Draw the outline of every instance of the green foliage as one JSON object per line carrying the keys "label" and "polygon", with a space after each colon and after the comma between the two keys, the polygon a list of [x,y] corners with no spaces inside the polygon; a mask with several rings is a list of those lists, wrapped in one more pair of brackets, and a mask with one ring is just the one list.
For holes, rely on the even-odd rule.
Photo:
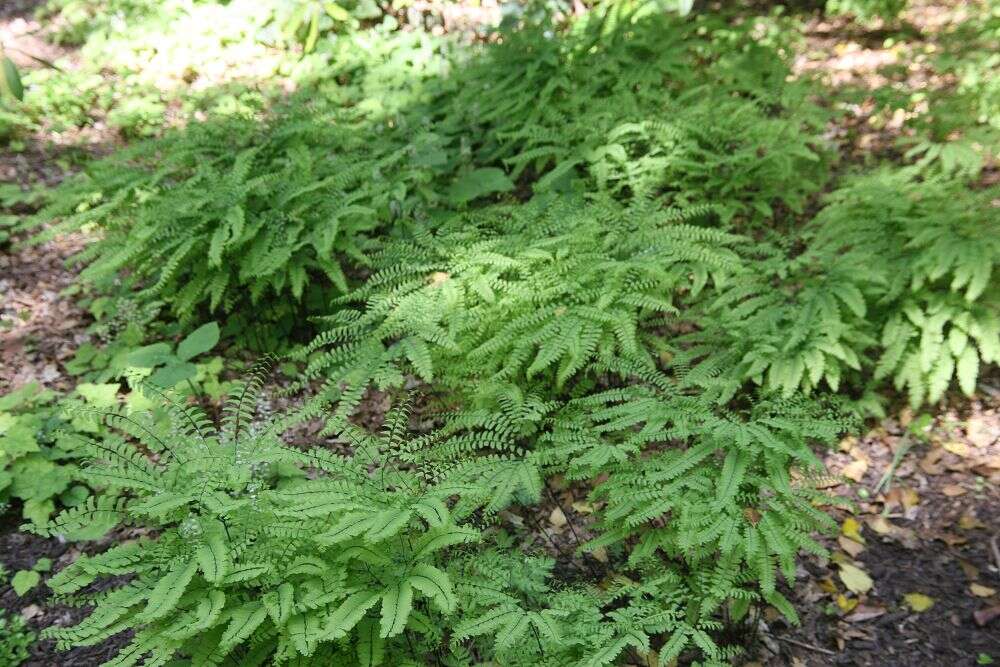
{"label": "green foliage", "polygon": [[869,21],[876,19],[893,20],[907,7],[908,0],[826,0],[826,12],[834,14],[849,14],[863,21]]}
{"label": "green foliage", "polygon": [[[456,605],[452,582],[442,567],[441,550],[477,539],[478,532],[455,522],[445,504],[459,478],[437,481],[399,464],[397,456],[414,448],[405,436],[405,409],[389,417],[383,438],[352,428],[345,431],[354,452],[341,454],[318,449],[305,453],[286,447],[279,438],[285,419],[262,425],[253,416],[262,376],[254,376],[228,401],[223,427],[217,431],[196,409],[168,405],[174,422],[167,428],[139,417],[107,416],[107,420],[161,454],[154,464],[123,439],[115,438],[83,444],[94,460],[82,477],[109,490],[102,498],[58,516],[42,533],[62,533],[107,515],[156,528],[157,537],[115,547],[102,555],[80,558],[49,582],[58,594],[74,594],[99,576],[135,574],[127,585],[87,598],[97,605],[96,611],[78,627],[46,631],[62,645],[93,644],[130,626],[138,629],[134,639],[110,665],[134,664],[147,653],[164,662],[177,653],[214,664],[226,658],[249,665],[272,656],[281,663],[303,655],[354,662],[359,655],[381,655],[408,626],[418,634],[434,634],[435,618],[453,613]],[[305,477],[296,466],[310,467],[321,475]]]}
{"label": "green foliage", "polygon": [[0,398],[0,498],[5,504],[16,498],[23,503],[23,517],[43,523],[55,509],[55,501],[62,495],[66,495],[66,502],[71,504],[86,495],[86,491],[71,490],[70,468],[66,463],[71,457],[71,448],[65,447],[54,430],[59,427],[58,410],[50,405],[55,397],[52,392],[42,390],[37,384],[29,384]]}
{"label": "green foliage", "polygon": [[34,633],[27,628],[24,619],[19,615],[15,614],[10,616],[0,616],[0,664],[11,667],[19,667],[29,656],[29,647],[34,644],[36,638]]}
{"label": "green foliage", "polygon": [[756,263],[757,273],[730,287],[700,318],[703,330],[686,338],[693,343],[676,360],[682,365],[697,360],[685,379],[689,384],[715,388],[726,401],[748,379],[788,396],[817,389],[822,383],[835,392],[849,373],[857,380],[891,378],[897,390],[906,390],[914,407],[939,400],[954,378],[964,393],[973,393],[980,365],[1000,361],[1000,321],[997,316],[997,283],[992,277],[1000,258],[993,194],[968,191],[961,182],[938,179],[923,180],[905,171],[884,171],[856,178],[829,195],[827,204],[805,232],[806,250],[789,259],[784,250],[773,248]]}
{"label": "green foliage", "polygon": [[908,123],[915,136],[902,138],[901,144],[907,148],[906,157],[914,161],[917,167],[929,173],[975,180],[989,161],[997,158],[996,146],[1000,143],[1000,82],[994,73],[1000,65],[1000,4],[995,0],[971,3],[965,8],[969,15],[965,20],[941,36],[941,46],[932,56],[935,70],[945,77],[954,78],[957,85],[930,89],[922,96],[913,96],[927,106],[922,113],[914,113]]}
{"label": "green foliage", "polygon": [[[53,224],[39,239],[77,230],[97,237],[78,257],[96,323],[68,369],[84,379],[71,399],[0,398],[1,492],[22,502],[32,530],[47,537],[96,537],[116,526],[136,538],[75,560],[47,582],[60,599],[93,608],[80,624],[45,631],[61,648],[96,644],[127,630],[132,640],[108,665],[501,665],[730,664],[738,649],[721,645],[730,610],[768,604],[797,622],[778,577],[792,586],[798,553],[824,554],[814,533],[835,528],[816,483],[823,473],[814,452],[858,425],[844,414],[878,411],[890,383],[916,406],[939,400],[952,385],[971,395],[985,366],[1000,361],[1000,297],[994,272],[1000,253],[994,190],[966,186],[983,171],[984,150],[971,157],[933,113],[918,130],[907,167],[831,178],[831,157],[815,87],[790,75],[788,43],[771,20],[692,12],[691,2],[597,3],[578,19],[552,20],[578,6],[547,1],[508,13],[502,30],[470,46],[397,27],[401,8],[310,2],[151,3],[101,0],[136,21],[134,48],[160,31],[241,16],[218,38],[253,50],[261,39],[302,56],[295,64],[278,54],[274,71],[307,88],[265,113],[256,110],[271,93],[221,102],[209,119],[129,146],[62,186],[32,224]],[[205,357],[225,336],[229,356],[243,346],[288,350],[312,337],[283,367],[295,390],[317,390],[297,409],[262,397],[263,370],[232,390],[218,422],[203,412],[222,391],[222,359]],[[79,73],[79,123],[101,105],[128,136],[155,134],[170,94],[117,98],[85,70]],[[77,9],[90,57],[127,42],[119,24],[65,0],[64,19]],[[903,2],[831,2],[830,10],[892,19]],[[958,87],[962,111],[989,115],[988,80]],[[186,34],[162,48],[196,82],[201,66],[179,47]],[[556,542],[535,518],[559,508],[570,525]],[[555,480],[586,496],[587,515],[562,506]],[[357,425],[379,423],[384,402],[395,403],[378,434]],[[21,589],[38,583],[40,567],[18,575]],[[416,386],[424,392],[418,408],[398,394]],[[986,44],[994,35],[985,19],[972,30]],[[43,75],[32,75],[24,98],[29,106]],[[122,376],[136,389],[122,401]],[[66,509],[49,522],[58,497]]]}
{"label": "green foliage", "polygon": [[305,376],[323,375],[332,389],[347,386],[340,409],[350,410],[371,380],[379,387],[403,385],[405,367],[422,379],[461,392],[507,382],[526,387],[537,381],[555,390],[573,380],[593,381],[601,371],[644,377],[658,375],[652,330],[669,324],[683,298],[700,293],[708,283],[718,284],[741,267],[732,247],[740,238],[695,224],[711,214],[709,207],[664,211],[643,203],[626,208],[604,198],[589,204],[574,198],[540,197],[526,204],[481,209],[443,221],[433,234],[418,226],[370,259],[374,272],[364,285],[343,299],[358,306],[323,319],[331,326],[303,352],[326,349],[312,358]]}
{"label": "green foliage", "polygon": [[[103,237],[83,251],[80,260],[91,262],[80,278],[98,284],[115,280],[128,268],[129,280],[140,288],[140,301],[163,300],[181,320],[193,318],[197,312],[228,311],[273,296],[277,302],[321,300],[325,290],[312,279],[323,275],[336,290],[346,290],[346,279],[340,257],[345,255],[361,260],[364,234],[375,227],[380,215],[387,215],[391,204],[408,206],[366,179],[374,171],[396,169],[401,156],[389,151],[373,157],[352,131],[306,109],[280,115],[262,127],[252,119],[234,118],[223,122],[193,126],[190,130],[138,145],[92,165],[84,176],[70,183],[49,207],[37,214],[40,222],[63,216],[62,222],[42,237],[98,223]],[[405,193],[406,174],[399,185]]]}
{"label": "green foliage", "polygon": [[[545,413],[464,411],[446,418],[441,429],[420,435],[408,435],[409,408],[406,401],[387,415],[381,436],[334,419],[340,447],[302,450],[285,446],[279,435],[293,423],[315,413],[317,403],[262,423],[254,414],[264,374],[257,373],[229,399],[218,429],[196,408],[168,402],[169,424],[135,414],[108,413],[104,419],[122,433],[80,443],[90,461],[79,477],[106,492],[32,530],[54,536],[105,520],[149,528],[149,536],[73,562],[47,582],[59,594],[96,607],[79,626],[46,630],[62,647],[93,644],[130,627],[137,633],[110,666],[187,656],[195,662],[254,664],[312,658],[312,664],[425,664],[430,655],[493,655],[508,665],[610,665],[629,647],[643,655],[666,640],[668,660],[686,649],[699,651],[714,665],[731,653],[714,643],[718,608],[730,599],[765,600],[795,617],[774,584],[776,562],[786,571],[800,547],[823,552],[807,533],[829,521],[814,507],[807,476],[787,477],[792,460],[806,471],[816,463],[804,442],[834,437],[845,424],[804,403],[762,403],[746,414],[713,411],[698,400],[640,387],[603,393],[548,407]],[[541,472],[561,470],[582,477],[607,475],[591,496],[609,503],[592,529],[600,535],[581,549],[615,548],[607,585],[597,585],[574,558],[570,587],[557,587],[551,558],[519,554],[515,540],[494,526],[500,511],[523,505],[530,514],[547,487]],[[129,575],[128,582],[96,594],[80,593],[95,580]],[[669,529],[656,527],[666,514],[678,517]],[[668,439],[678,445],[664,449],[655,444]]]}
{"label": "green foliage", "polygon": [[454,78],[447,94],[441,125],[450,136],[468,145],[477,164],[503,165],[538,191],[568,188],[574,175],[583,179],[581,186],[625,197],[657,195],[665,206],[684,207],[711,202],[725,224],[736,218],[744,224],[769,218],[779,203],[798,211],[823,180],[822,143],[818,136],[820,113],[805,99],[806,87],[789,81],[789,69],[775,51],[758,45],[746,29],[733,28],[713,14],[684,22],[668,14],[644,15],[638,10],[589,15],[554,36],[548,23],[505,35],[504,41],[463,64],[463,74]]}

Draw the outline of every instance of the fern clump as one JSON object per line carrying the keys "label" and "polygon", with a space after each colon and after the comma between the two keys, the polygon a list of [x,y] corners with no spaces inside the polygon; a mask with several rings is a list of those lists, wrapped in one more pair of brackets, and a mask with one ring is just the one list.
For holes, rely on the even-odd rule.
{"label": "fern clump", "polygon": [[[492,413],[463,408],[439,421],[440,428],[416,435],[409,431],[410,403],[403,401],[387,415],[381,434],[373,434],[335,416],[328,432],[337,433],[335,448],[298,449],[281,441],[286,426],[319,413],[315,400],[295,412],[268,419],[255,416],[264,372],[258,372],[229,399],[219,429],[196,408],[178,405],[150,385],[143,389],[162,404],[170,419],[154,420],[138,412],[105,414],[105,421],[120,433],[80,443],[90,462],[79,474],[104,494],[30,529],[48,537],[101,523],[137,535],[100,554],[80,557],[48,582],[63,599],[95,608],[79,625],[44,631],[62,647],[92,645],[130,628],[134,638],[108,665],[161,664],[180,658],[199,664],[422,665],[436,658],[464,665],[486,658],[513,665],[610,665],[627,652],[659,656],[661,666],[686,651],[719,665],[733,653],[715,641],[722,605],[768,601],[794,620],[794,612],[774,587],[777,564],[787,575],[797,549],[823,552],[808,533],[831,522],[812,504],[823,500],[809,485],[815,461],[806,444],[830,439],[845,427],[833,413],[804,402],[761,402],[751,410],[721,412],[696,399],[646,385],[612,390],[565,402],[538,403],[511,390]],[[565,572],[557,572],[552,555],[531,545],[541,534],[513,535],[499,524],[513,512],[530,518],[542,502],[558,503],[545,478],[565,471],[570,479],[602,478],[589,497],[600,509],[587,529],[594,538],[584,543],[577,533],[577,553],[558,553]],[[90,585],[111,576],[119,584],[91,593]],[[582,555],[600,550],[610,553],[599,560]]]}
{"label": "fern clump", "polygon": [[[362,262],[366,235],[394,216],[412,213],[421,198],[411,191],[426,179],[424,168],[409,168],[408,153],[385,141],[374,148],[349,119],[294,104],[265,121],[239,117],[193,125],[158,139],[138,144],[90,165],[83,175],[56,192],[54,202],[34,217],[39,222],[61,219],[40,238],[95,225],[100,237],[75,258],[87,265],[80,278],[99,287],[125,279],[142,302],[163,300],[177,317],[186,321],[205,311],[232,311],[269,300],[325,303],[328,290],[347,291],[346,262]],[[392,174],[393,188],[380,181],[381,174]]]}
{"label": "fern clump", "polygon": [[780,205],[799,210],[826,178],[820,112],[805,98],[809,87],[789,81],[790,71],[775,49],[759,46],[745,29],[731,27],[718,17],[702,15],[687,21],[666,13],[650,15],[624,4],[622,10],[595,11],[553,34],[551,25],[531,27],[505,35],[502,43],[488,48],[467,63],[446,94],[440,124],[447,137],[468,146],[476,165],[504,167],[539,191],[568,189],[573,185],[626,198],[656,194],[666,206],[684,207],[712,202],[723,222],[755,223],[773,216],[773,208]]}
{"label": "fern clump", "polygon": [[[385,644],[398,641],[405,628],[417,626],[434,636],[439,614],[452,614],[456,605],[452,582],[443,568],[442,550],[478,539],[478,530],[456,524],[445,503],[452,491],[444,484],[436,485],[417,472],[388,461],[405,447],[406,410],[398,410],[387,422],[384,438],[351,428],[344,431],[354,451],[343,455],[318,449],[305,453],[284,445],[278,436],[287,420],[257,421],[252,414],[262,376],[255,376],[228,402],[222,428],[216,429],[195,409],[168,404],[174,420],[168,429],[134,415],[109,414],[106,418],[126,435],[84,444],[92,460],[82,475],[91,483],[108,489],[103,497],[63,513],[38,532],[49,535],[108,519],[149,528],[155,536],[126,541],[99,555],[82,557],[53,577],[49,584],[57,593],[97,607],[80,625],[46,631],[60,646],[93,645],[129,627],[136,630],[133,640],[108,665],[164,664],[174,656],[186,656],[198,664],[262,664],[272,658],[280,664],[306,655],[343,664],[380,664]],[[109,576],[128,577],[127,583],[96,594],[81,593],[92,581]],[[157,455],[151,459],[128,440],[133,437]],[[303,467],[312,468],[319,476],[305,476]]]}
{"label": "fern clump", "polygon": [[997,316],[999,294],[993,273],[1000,260],[1000,244],[992,193],[970,191],[959,181],[917,178],[910,170],[886,171],[851,180],[829,195],[826,206],[803,233],[805,251],[790,258],[779,246],[762,246],[756,272],[730,288],[704,313],[702,330],[681,342],[691,343],[677,361],[687,363],[696,360],[688,376],[692,384],[715,388],[729,398],[747,379],[790,396],[799,391],[812,391],[822,384],[834,392],[841,388],[841,379],[850,375],[854,385],[864,386],[864,373],[875,382],[891,377],[896,390],[905,390],[913,407],[939,400],[954,379],[965,394],[972,394],[981,365],[1000,361],[1000,320]]}
{"label": "fern clump", "polygon": [[382,387],[401,385],[410,370],[423,380],[463,391],[482,381],[511,383],[526,390],[534,381],[554,389],[608,370],[622,375],[650,376],[658,373],[654,328],[669,325],[682,301],[700,293],[709,284],[721,283],[741,268],[734,248],[741,239],[704,225],[713,212],[709,206],[663,211],[642,202],[625,208],[603,197],[589,203],[572,197],[539,197],[527,204],[480,209],[442,221],[432,233],[418,225],[370,259],[374,272],[364,285],[342,299],[355,306],[323,319],[328,327],[302,354],[311,356],[306,377],[322,376],[334,390],[345,383],[355,389],[354,398],[342,404],[347,408],[371,381]]}

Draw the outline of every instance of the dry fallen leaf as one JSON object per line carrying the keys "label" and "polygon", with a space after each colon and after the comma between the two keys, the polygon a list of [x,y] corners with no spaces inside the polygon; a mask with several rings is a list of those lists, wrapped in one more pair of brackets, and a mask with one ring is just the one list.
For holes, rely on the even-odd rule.
{"label": "dry fallen leaf", "polygon": [[971,563],[963,559],[959,559],[959,564],[967,578],[971,581],[975,581],[979,575],[979,569]]}
{"label": "dry fallen leaf", "polygon": [[869,575],[862,569],[849,563],[841,563],[840,568],[839,575],[842,581],[849,590],[857,594],[864,593],[870,590],[873,586],[873,582]]}
{"label": "dry fallen leaf", "polygon": [[987,416],[983,415],[975,415],[970,417],[967,423],[967,437],[972,444],[976,446],[985,448],[992,444],[997,437],[994,426],[991,426],[990,422]]}
{"label": "dry fallen leaf", "polygon": [[944,467],[939,463],[946,453],[944,449],[940,448],[936,448],[929,451],[920,462],[919,466],[927,475],[938,475],[944,473]]}
{"label": "dry fallen leaf", "polygon": [[976,623],[981,627],[986,625],[995,619],[1000,617],[1000,605],[994,605],[974,612],[973,616]]}
{"label": "dry fallen leaf", "polygon": [[954,546],[964,544],[968,542],[967,538],[948,532],[941,532],[934,534],[933,538],[941,541],[950,546]]}
{"label": "dry fallen leaf", "polygon": [[549,517],[549,521],[554,527],[559,528],[563,527],[568,523],[564,513],[563,512],[560,507],[555,507],[552,511]]}
{"label": "dry fallen leaf", "polygon": [[843,476],[856,482],[861,482],[868,468],[868,464],[865,460],[856,459],[846,466],[845,466],[841,472]]}
{"label": "dry fallen leaf", "polygon": [[976,583],[972,583],[970,586],[970,592],[977,597],[990,597],[996,594],[996,589]]}
{"label": "dry fallen leaf", "polygon": [[844,618],[845,621],[853,623],[867,621],[885,614],[887,610],[884,608],[865,605],[858,605],[854,612]]}
{"label": "dry fallen leaf", "polygon": [[967,489],[959,485],[955,484],[949,484],[942,487],[942,492],[945,496],[950,497],[956,497],[967,493]]}
{"label": "dry fallen leaf", "polygon": [[958,524],[960,529],[965,530],[971,530],[986,527],[976,516],[970,513],[965,513],[960,518]]}
{"label": "dry fallen leaf", "polygon": [[839,536],[838,539],[838,543],[843,550],[853,558],[856,558],[859,554],[863,552],[865,548],[863,544],[843,536]]}
{"label": "dry fallen leaf", "polygon": [[608,563],[608,554],[606,548],[602,546],[598,546],[590,552],[594,559],[602,563]]}
{"label": "dry fallen leaf", "polygon": [[912,611],[919,613],[926,611],[932,607],[935,603],[934,599],[924,594],[917,592],[904,595],[904,602],[910,607]]}
{"label": "dry fallen leaf", "polygon": [[910,509],[918,505],[920,500],[916,491],[910,488],[904,488],[901,492],[901,497],[904,508]]}
{"label": "dry fallen leaf", "polygon": [[884,517],[880,515],[872,517],[868,517],[866,521],[869,527],[878,534],[884,535],[888,535],[892,533],[895,527]]}
{"label": "dry fallen leaf", "polygon": [[969,448],[964,442],[952,441],[943,444],[944,449],[958,456],[965,457],[969,455]]}
{"label": "dry fallen leaf", "polygon": [[847,436],[839,442],[838,447],[842,452],[848,452],[858,443],[858,439],[854,436]]}
{"label": "dry fallen leaf", "polygon": [[21,615],[24,620],[30,620],[35,617],[40,615],[42,612],[41,608],[37,604],[33,604],[27,606],[21,610]]}

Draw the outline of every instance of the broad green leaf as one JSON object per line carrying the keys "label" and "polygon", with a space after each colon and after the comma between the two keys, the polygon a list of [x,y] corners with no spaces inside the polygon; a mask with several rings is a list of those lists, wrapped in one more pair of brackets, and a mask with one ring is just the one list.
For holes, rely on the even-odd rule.
{"label": "broad green leaf", "polygon": [[365,618],[357,627],[357,644],[358,660],[361,667],[376,667],[384,662],[384,639],[379,636],[378,624],[375,619]]}
{"label": "broad green leaf", "polygon": [[233,611],[229,623],[219,642],[220,647],[227,651],[238,644],[247,640],[266,618],[267,614],[266,610],[260,602],[251,602]]}
{"label": "broad green leaf", "polygon": [[14,591],[18,596],[22,596],[37,585],[41,581],[41,576],[38,572],[26,570],[22,570],[17,572],[11,580],[11,584]]}
{"label": "broad green leaf", "polygon": [[199,355],[209,351],[218,343],[220,336],[220,330],[217,322],[210,322],[200,327],[190,334],[178,345],[177,352],[177,357],[183,361],[187,361]]}
{"label": "broad green leaf", "polygon": [[346,635],[364,616],[367,611],[378,602],[380,597],[378,593],[370,591],[351,594],[327,619],[327,623],[323,631],[325,637],[332,639],[337,639]]}
{"label": "broad green leaf", "polygon": [[76,390],[84,399],[87,403],[95,408],[100,409],[112,408],[118,405],[118,397],[119,385],[116,383],[100,384],[82,383],[76,386]]}
{"label": "broad green leaf", "polygon": [[2,69],[4,88],[7,93],[19,101],[23,101],[24,93],[23,83],[15,63],[9,57],[5,56],[0,61],[0,66]]}
{"label": "broad green leaf", "polygon": [[292,616],[288,623],[287,628],[293,644],[299,653],[306,656],[311,655],[320,640],[320,623],[316,614],[312,612]]}
{"label": "broad green leaf", "polygon": [[154,385],[167,389],[175,387],[179,383],[195,378],[197,374],[197,368],[194,364],[183,362],[185,363],[171,363],[159,369],[149,377],[149,382]]}
{"label": "broad green leaf", "polygon": [[221,524],[205,526],[204,533],[204,541],[198,548],[196,555],[197,561],[207,581],[218,582],[228,573],[230,566],[229,548],[226,542],[225,532]]}
{"label": "broad green leaf", "polygon": [[497,168],[480,168],[467,173],[459,177],[452,185],[448,193],[450,201],[457,205],[463,204],[483,196],[499,192],[506,192],[514,189],[514,184],[504,172]]}
{"label": "broad green leaf", "polygon": [[961,390],[967,395],[972,395],[975,391],[977,378],[979,371],[979,356],[975,347],[967,344],[958,359],[956,371]]}
{"label": "broad green leaf", "polygon": [[134,350],[128,353],[126,360],[127,365],[139,368],[153,368],[168,362],[174,358],[170,345],[161,342],[145,346]]}

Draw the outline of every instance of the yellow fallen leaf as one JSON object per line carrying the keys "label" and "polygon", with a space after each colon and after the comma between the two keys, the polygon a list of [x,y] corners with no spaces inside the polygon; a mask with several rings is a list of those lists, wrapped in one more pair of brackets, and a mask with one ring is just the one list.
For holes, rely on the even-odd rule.
{"label": "yellow fallen leaf", "polygon": [[921,613],[931,608],[935,603],[934,599],[922,593],[915,592],[904,595],[904,601],[914,612]]}
{"label": "yellow fallen leaf", "polygon": [[986,526],[975,516],[969,513],[965,513],[960,517],[958,525],[963,530],[971,530],[979,528],[985,528]]}
{"label": "yellow fallen leaf", "polygon": [[841,472],[842,475],[856,482],[861,482],[862,479],[868,468],[868,462],[858,459],[845,466]]}
{"label": "yellow fallen leaf", "polygon": [[598,561],[602,563],[608,563],[608,554],[606,548],[602,546],[598,546],[590,552],[593,557]]}
{"label": "yellow fallen leaf", "polygon": [[906,488],[902,490],[901,497],[904,508],[909,509],[918,505],[919,503],[919,496],[916,491],[910,488]]}
{"label": "yellow fallen leaf", "polygon": [[853,558],[856,558],[865,548],[863,544],[843,536],[838,536],[838,543],[843,550]]}
{"label": "yellow fallen leaf", "polygon": [[990,597],[996,594],[997,590],[977,583],[970,584],[970,590],[972,594],[978,597]]}
{"label": "yellow fallen leaf", "polygon": [[858,440],[855,436],[848,436],[840,441],[839,446],[840,451],[847,452],[849,451],[857,444]]}
{"label": "yellow fallen leaf", "polygon": [[828,594],[832,594],[837,592],[836,586],[832,580],[828,577],[819,580],[818,584],[821,589]]}
{"label": "yellow fallen leaf", "polygon": [[589,514],[594,512],[594,508],[591,504],[581,501],[577,501],[572,503],[572,508],[579,513],[584,514]]}
{"label": "yellow fallen leaf", "polygon": [[964,442],[952,441],[943,444],[944,449],[952,453],[962,457],[967,457],[969,454],[969,448]]}
{"label": "yellow fallen leaf", "polygon": [[841,563],[840,566],[839,576],[847,588],[851,591],[857,594],[864,593],[870,590],[873,586],[873,582],[869,575],[862,569],[849,563]]}
{"label": "yellow fallen leaf", "polygon": [[549,521],[554,527],[559,528],[563,527],[568,523],[564,513],[563,512],[560,507],[555,507],[552,511],[549,517]]}
{"label": "yellow fallen leaf", "polygon": [[861,526],[859,522],[852,517],[848,517],[842,524],[841,529],[842,535],[855,541],[863,544],[865,541],[860,532]]}
{"label": "yellow fallen leaf", "polygon": [[848,613],[858,606],[859,600],[855,598],[847,598],[845,595],[841,594],[836,597],[836,603],[839,609],[844,613]]}

